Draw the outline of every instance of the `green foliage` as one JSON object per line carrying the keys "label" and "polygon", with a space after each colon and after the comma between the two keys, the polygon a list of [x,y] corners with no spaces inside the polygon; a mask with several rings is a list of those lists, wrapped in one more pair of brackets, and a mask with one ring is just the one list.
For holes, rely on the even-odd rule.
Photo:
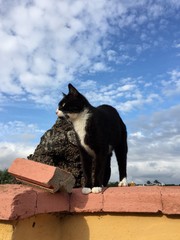
{"label": "green foliage", "polygon": [[11,175],[9,174],[7,169],[3,170],[0,170],[0,184],[12,184],[16,182],[15,178]]}
{"label": "green foliage", "polygon": [[118,186],[118,182],[109,182],[108,185],[108,187],[117,187]]}

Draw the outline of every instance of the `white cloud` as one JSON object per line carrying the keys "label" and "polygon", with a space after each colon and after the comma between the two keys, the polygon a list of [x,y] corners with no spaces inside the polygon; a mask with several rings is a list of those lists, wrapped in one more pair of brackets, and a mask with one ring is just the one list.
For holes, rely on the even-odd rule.
{"label": "white cloud", "polygon": [[112,61],[118,63],[117,56],[117,52],[111,49],[110,48],[107,52],[107,57],[108,61]]}
{"label": "white cloud", "polygon": [[0,169],[8,168],[14,159],[19,157],[26,158],[30,154],[34,152],[37,142],[37,138],[41,136],[45,131],[41,129],[40,130],[36,124],[28,123],[30,124],[28,124],[21,121],[10,121],[6,123],[4,123],[0,122],[0,130],[1,128],[0,135]]}
{"label": "white cloud", "polygon": [[91,68],[90,71],[94,72],[103,71],[107,71],[108,68],[110,71],[110,67],[109,69],[105,64],[101,62],[99,62],[95,63]]}
{"label": "white cloud", "polygon": [[[48,105],[56,102],[57,93],[70,81],[76,82],[77,88],[85,94],[92,104],[97,105],[104,103],[113,105],[121,112],[128,112],[138,109],[153,107],[163,100],[180,94],[179,70],[175,69],[169,72],[169,76],[162,81],[157,80],[156,85],[153,81],[147,82],[143,81],[143,77],[135,78],[122,78],[116,81],[111,79],[104,82],[92,79],[96,72],[112,72],[114,67],[118,67],[120,73],[124,73],[123,67],[136,61],[144,52],[156,47],[163,47],[163,35],[160,30],[167,30],[169,18],[176,17],[180,4],[179,0],[152,1],[146,0],[131,1],[121,0],[108,1],[104,0],[98,1],[69,1],[45,1],[41,0],[31,1],[18,0],[14,1],[0,1],[0,36],[1,40],[0,51],[0,63],[1,67],[0,80],[0,112],[5,111],[5,107],[9,102],[32,101],[36,103]],[[148,181],[148,177],[166,179],[170,176],[173,182],[178,182],[179,164],[177,160],[179,156],[179,138],[180,134],[179,117],[179,105],[172,108],[139,118],[137,122],[132,120],[130,124],[131,132],[129,136],[129,174],[136,182],[142,178]],[[33,146],[34,137],[43,134],[44,131],[34,124],[28,124],[17,121],[0,123],[0,148],[2,153],[0,161],[0,167],[7,166],[15,157],[26,156],[34,151]],[[124,41],[127,29],[131,33],[135,33],[136,38],[129,41]],[[85,73],[91,75],[86,77],[88,81],[77,80],[79,75],[82,80]],[[173,48],[179,49],[179,41],[174,41]],[[113,177],[117,174],[113,167]],[[155,36],[160,31],[161,37]],[[112,41],[115,35],[117,41]]]}
{"label": "white cloud", "polygon": [[35,124],[30,123],[28,124],[21,121],[10,121],[6,123],[0,122],[0,130],[1,128],[0,135],[0,139],[1,141],[20,142],[20,140],[25,143],[26,140],[29,145],[28,141],[28,137],[30,140],[35,139],[35,135],[36,136],[43,133],[44,131],[44,130],[37,128],[39,127]]}
{"label": "white cloud", "polygon": [[163,93],[167,96],[179,95],[180,93],[180,71],[179,71],[175,69],[170,72],[169,73],[170,79],[166,80],[164,80],[162,81],[163,89]]}
{"label": "white cloud", "polygon": [[124,85],[118,88],[119,91],[123,92],[127,91],[131,91],[137,87],[133,84],[127,84],[125,85]]}
{"label": "white cloud", "polygon": [[180,43],[177,43],[173,46],[176,48],[180,48]]}
{"label": "white cloud", "polygon": [[[100,15],[94,15],[94,5],[89,3],[83,3],[79,1],[74,3],[64,2],[55,2],[51,5],[44,2],[37,2],[27,5],[22,2],[17,5],[9,5],[9,8],[6,12],[6,19],[3,15],[0,32],[4,44],[1,48],[2,63],[4,71],[4,83],[1,87],[2,92],[20,94],[23,92],[37,95],[38,90],[45,91],[50,85],[52,90],[58,85],[60,86],[64,81],[72,80],[72,76],[78,71],[83,71],[89,67],[94,71],[100,71],[105,70],[105,66],[102,62],[96,61],[92,64],[91,59],[94,59],[102,54],[102,48],[98,41],[102,38],[102,34],[106,32],[106,25],[104,22],[104,3],[96,4],[100,12]],[[41,93],[38,99],[41,100]],[[14,79],[11,78],[13,73]],[[49,75],[54,76],[49,78]]]}
{"label": "white cloud", "polygon": [[20,83],[26,91],[26,92],[31,93],[35,95],[39,95],[42,96],[42,93],[46,92],[53,84],[52,78],[46,75],[41,74],[37,74],[35,75],[31,73],[25,72],[27,73],[22,74],[19,79]]}
{"label": "white cloud", "polygon": [[175,183],[179,184],[179,177],[178,172],[180,172],[180,166],[179,162],[180,150],[179,146],[180,144],[180,125],[179,121],[180,105],[176,105],[167,109],[156,112],[149,116],[144,116],[140,117],[131,123],[131,131],[128,135],[129,150],[128,159],[128,163],[129,177],[139,182],[158,179],[163,182]]}
{"label": "white cloud", "polygon": [[152,4],[154,5],[149,6],[148,13],[150,17],[156,18],[162,15],[164,11],[163,7],[165,6],[158,4]]}
{"label": "white cloud", "polygon": [[4,169],[9,167],[15,158],[21,157],[22,158],[27,158],[27,156],[33,152],[34,152],[34,146],[30,146],[26,144],[21,143],[5,142],[0,142],[0,150],[1,154],[0,159],[0,169]]}
{"label": "white cloud", "polygon": [[139,138],[143,138],[145,136],[141,133],[143,132],[138,131],[138,132],[131,133],[130,136],[132,137]]}
{"label": "white cloud", "polygon": [[153,84],[151,83],[147,84],[142,78],[143,77],[133,78],[129,77],[127,78],[123,78],[116,82],[104,85],[98,84],[94,84],[92,90],[89,90],[89,88],[83,89],[83,91],[86,96],[92,104],[96,105],[96,106],[104,103],[112,105],[118,110],[121,112],[128,112],[132,110],[139,109],[143,108],[143,107],[156,101],[156,102],[161,101],[161,96],[153,92],[153,90],[147,88]]}
{"label": "white cloud", "polygon": [[[167,11],[172,10],[180,5],[175,1],[167,1],[154,3],[145,0],[137,1],[122,1],[121,3],[118,1],[108,2],[104,0],[98,1],[41,1],[2,1],[0,6],[1,10],[0,17],[0,34],[1,42],[0,51],[1,79],[0,92],[7,94],[25,95],[32,99],[40,103],[43,95],[51,95],[56,93],[57,89],[67,82],[76,79],[77,75],[89,72],[110,71],[113,69],[109,66],[110,61],[119,64],[128,64],[136,60],[136,56],[129,55],[128,51],[116,51],[110,41],[112,34],[121,34],[121,30],[126,27],[138,29],[143,24],[147,22],[152,26],[154,20],[160,16],[165,15]],[[139,54],[150,47],[150,43],[144,41],[142,45],[133,46]],[[135,15],[135,11],[143,8],[145,10]],[[148,37],[142,38],[146,41]],[[148,36],[145,32],[143,36]],[[123,49],[127,50],[126,45]]]}
{"label": "white cloud", "polygon": [[179,184],[179,178],[178,173],[180,169],[180,164],[178,163],[174,165],[171,164],[171,162],[169,162],[157,159],[156,161],[149,161],[139,162],[137,161],[136,163],[130,162],[129,165],[128,170],[130,178],[131,181],[131,178],[134,182],[139,183],[145,183],[149,180],[152,182],[157,179],[159,181],[166,184],[170,183],[174,183]]}
{"label": "white cloud", "polygon": [[78,87],[78,89],[83,90],[89,89],[93,90],[97,88],[97,84],[96,81],[92,80],[87,80],[85,81],[77,81]]}

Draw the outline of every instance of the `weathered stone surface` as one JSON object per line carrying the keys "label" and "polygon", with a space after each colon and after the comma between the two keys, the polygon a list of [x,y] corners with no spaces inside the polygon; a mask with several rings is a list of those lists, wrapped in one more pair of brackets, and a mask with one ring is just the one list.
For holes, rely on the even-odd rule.
{"label": "weathered stone surface", "polygon": [[76,135],[72,126],[70,122],[62,118],[62,119],[58,118],[52,128],[45,132],[41,139],[39,144],[36,148],[33,154],[30,155],[26,158],[36,161],[50,165],[59,167],[62,169],[72,173],[76,180],[75,187],[81,187],[82,177],[82,169],[80,157],[77,142]]}

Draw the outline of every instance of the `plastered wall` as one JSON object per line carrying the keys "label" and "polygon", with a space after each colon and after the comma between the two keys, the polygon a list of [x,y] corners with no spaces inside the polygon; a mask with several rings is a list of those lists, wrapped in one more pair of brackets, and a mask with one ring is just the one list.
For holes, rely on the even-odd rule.
{"label": "plastered wall", "polygon": [[168,217],[164,215],[144,214],[99,214],[42,214],[21,220],[9,223],[1,222],[0,225],[0,240],[50,240],[121,240],[119,239],[128,240],[180,240],[180,217]]}

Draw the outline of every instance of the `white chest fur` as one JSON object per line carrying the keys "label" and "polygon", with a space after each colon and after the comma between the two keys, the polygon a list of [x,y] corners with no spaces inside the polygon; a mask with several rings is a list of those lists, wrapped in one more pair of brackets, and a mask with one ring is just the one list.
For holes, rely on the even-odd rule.
{"label": "white chest fur", "polygon": [[75,130],[78,135],[79,139],[81,144],[85,149],[93,158],[95,157],[95,153],[89,146],[85,144],[84,139],[85,139],[86,131],[85,129],[87,121],[90,115],[88,112],[88,110],[84,110],[82,113],[78,114],[68,114],[73,124]]}

